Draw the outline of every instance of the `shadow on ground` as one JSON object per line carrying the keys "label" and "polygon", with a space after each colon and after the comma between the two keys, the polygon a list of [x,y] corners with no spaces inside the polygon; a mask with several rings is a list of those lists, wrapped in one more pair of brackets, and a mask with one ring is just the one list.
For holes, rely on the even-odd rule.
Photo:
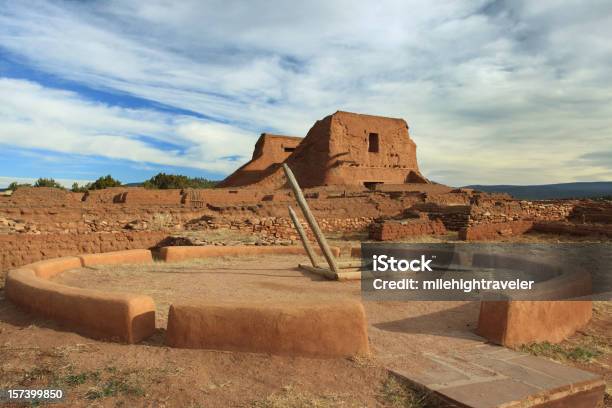
{"label": "shadow on ground", "polygon": [[479,309],[479,302],[471,302],[459,305],[459,306],[430,313],[414,317],[374,324],[372,326],[383,331],[418,334],[429,334],[438,336],[471,339],[478,339],[478,337],[474,332],[477,326]]}

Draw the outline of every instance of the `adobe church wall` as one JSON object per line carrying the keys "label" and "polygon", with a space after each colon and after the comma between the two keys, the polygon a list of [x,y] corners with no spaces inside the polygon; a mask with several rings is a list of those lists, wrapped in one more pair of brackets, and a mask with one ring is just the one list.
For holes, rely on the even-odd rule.
{"label": "adobe church wall", "polygon": [[[291,168],[302,187],[363,185],[374,185],[382,183],[398,184],[409,183],[425,183],[429,182],[419,172],[416,155],[416,144],[409,136],[407,123],[402,119],[391,118],[338,111],[316,122],[308,132],[305,138],[295,147],[295,151],[283,161]],[[256,166],[256,156],[262,156],[263,142],[261,137],[255,148],[254,158],[221,183],[221,187],[247,186],[251,188],[274,189],[282,188],[285,184],[284,175],[281,168],[281,157],[275,157],[266,162],[267,166]]]}

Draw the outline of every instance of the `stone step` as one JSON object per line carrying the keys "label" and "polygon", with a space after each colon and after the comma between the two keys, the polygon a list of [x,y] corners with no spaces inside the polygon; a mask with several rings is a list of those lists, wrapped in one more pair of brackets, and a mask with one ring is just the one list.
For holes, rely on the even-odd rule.
{"label": "stone step", "polygon": [[485,408],[545,407],[550,408],[593,408],[602,402],[606,384],[599,376],[543,358],[531,356],[502,347],[484,344],[464,350],[458,350],[441,353],[421,353],[418,364],[413,361],[404,365],[401,359],[387,362],[386,366],[389,371],[416,387],[430,391],[443,400],[456,407]]}

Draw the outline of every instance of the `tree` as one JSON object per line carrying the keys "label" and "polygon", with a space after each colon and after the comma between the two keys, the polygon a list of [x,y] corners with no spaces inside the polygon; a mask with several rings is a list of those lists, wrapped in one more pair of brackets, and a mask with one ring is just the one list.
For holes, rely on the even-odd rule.
{"label": "tree", "polygon": [[23,183],[11,182],[7,188],[9,190],[15,191],[16,190],[19,188],[24,187],[32,187],[32,185],[28,183]]}
{"label": "tree", "polygon": [[144,182],[143,187],[151,189],[173,189],[196,188],[213,188],[218,182],[202,178],[192,178],[182,175],[176,175],[160,173],[150,179]]}
{"label": "tree", "polygon": [[99,178],[95,181],[86,185],[87,189],[94,190],[102,189],[121,186],[122,184],[120,181],[115,179],[109,174],[109,175]]}
{"label": "tree", "polygon": [[83,193],[87,191],[89,183],[85,185],[81,186],[76,182],[74,182],[72,186],[71,191],[77,193]]}
{"label": "tree", "polygon": [[55,188],[64,189],[64,187],[58,183],[52,178],[40,178],[35,182],[34,187],[48,187]]}
{"label": "tree", "polygon": [[122,185],[121,181],[114,179],[110,174],[106,176],[100,177],[92,183],[88,183],[81,186],[77,183],[73,183],[71,191],[76,192],[85,192],[89,190],[96,190],[108,188],[121,186]]}
{"label": "tree", "polygon": [[214,188],[219,182],[220,181],[211,180],[204,178],[198,177],[192,179],[192,188]]}

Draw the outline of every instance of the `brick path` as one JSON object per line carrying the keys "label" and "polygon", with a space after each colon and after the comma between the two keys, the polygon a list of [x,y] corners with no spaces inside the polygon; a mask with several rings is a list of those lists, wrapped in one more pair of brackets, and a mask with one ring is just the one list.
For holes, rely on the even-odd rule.
{"label": "brick path", "polygon": [[490,408],[495,407],[548,407],[589,408],[596,407],[603,397],[605,385],[601,378],[593,374],[545,359],[487,344],[480,344],[472,347],[433,353],[424,352],[417,356],[383,356],[383,361],[390,371],[413,384],[431,391],[458,407]]}

